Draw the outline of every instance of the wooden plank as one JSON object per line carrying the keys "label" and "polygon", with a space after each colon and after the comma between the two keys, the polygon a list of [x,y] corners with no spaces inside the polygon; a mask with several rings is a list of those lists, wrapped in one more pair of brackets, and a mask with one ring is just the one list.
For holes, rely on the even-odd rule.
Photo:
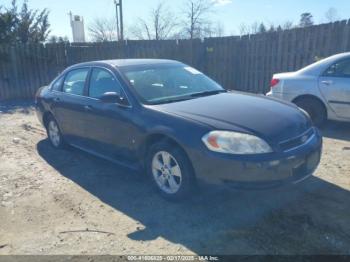
{"label": "wooden plank", "polygon": [[84,61],[121,58],[164,58],[178,60],[195,67],[211,76],[226,88],[231,88],[258,93],[265,93],[268,89],[270,79],[274,73],[289,71],[293,71],[313,62],[315,57],[322,58],[339,52],[350,51],[350,22],[345,20],[339,22],[277,32],[240,37],[219,37],[200,40],[196,40],[132,41],[97,43],[88,43],[56,44],[16,46],[9,48],[1,47],[0,52],[9,54],[9,61],[0,61],[0,99],[5,99],[27,97],[32,97],[38,87],[48,83],[61,71],[69,65]]}

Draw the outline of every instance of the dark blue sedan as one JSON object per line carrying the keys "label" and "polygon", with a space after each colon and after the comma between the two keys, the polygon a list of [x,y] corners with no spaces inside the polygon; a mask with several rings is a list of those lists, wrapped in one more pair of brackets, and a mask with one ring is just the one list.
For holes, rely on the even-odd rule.
{"label": "dark blue sedan", "polygon": [[51,144],[56,148],[61,148],[67,144],[134,169],[144,169],[164,197],[174,200],[184,198],[192,192],[197,181],[201,180],[212,183],[223,183],[235,186],[262,186],[286,183],[297,183],[312,175],[319,164],[322,146],[322,139],[317,129],[313,126],[307,113],[292,104],[260,96],[226,91],[218,84],[197,70],[178,61],[146,59],[142,60],[118,60],[91,62],[75,65],[67,69],[48,86],[40,89],[36,96],[36,102],[38,117],[45,127]]}

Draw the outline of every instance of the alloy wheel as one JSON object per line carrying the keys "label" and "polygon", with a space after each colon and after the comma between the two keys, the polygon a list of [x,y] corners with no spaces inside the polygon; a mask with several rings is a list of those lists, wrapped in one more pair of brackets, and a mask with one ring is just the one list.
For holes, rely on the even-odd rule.
{"label": "alloy wheel", "polygon": [[181,169],[177,161],[174,156],[169,153],[165,151],[160,151],[154,155],[152,162],[152,173],[155,180],[159,188],[164,192],[168,194],[174,194],[179,191],[182,181],[182,176]]}
{"label": "alloy wheel", "polygon": [[59,129],[55,121],[50,121],[48,127],[48,131],[50,140],[55,147],[59,147],[61,140]]}

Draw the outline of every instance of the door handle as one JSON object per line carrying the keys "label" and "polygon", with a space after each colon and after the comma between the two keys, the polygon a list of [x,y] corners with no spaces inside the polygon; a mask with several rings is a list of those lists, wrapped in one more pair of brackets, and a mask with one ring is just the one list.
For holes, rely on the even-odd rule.
{"label": "door handle", "polygon": [[60,98],[56,97],[52,100],[54,100],[54,102],[59,102],[60,100]]}
{"label": "door handle", "polygon": [[87,111],[92,111],[93,109],[93,107],[89,105],[85,105],[87,106],[84,106],[84,109]]}
{"label": "door handle", "polygon": [[322,81],[322,84],[327,85],[328,85],[328,86],[333,84],[333,81],[329,80],[324,80],[326,81]]}

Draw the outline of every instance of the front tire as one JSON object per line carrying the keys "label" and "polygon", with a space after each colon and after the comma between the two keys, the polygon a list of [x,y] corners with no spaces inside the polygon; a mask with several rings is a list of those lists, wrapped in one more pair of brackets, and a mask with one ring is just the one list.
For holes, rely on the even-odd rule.
{"label": "front tire", "polygon": [[57,149],[61,149],[63,148],[65,144],[60,130],[56,120],[51,116],[48,119],[46,126],[47,134],[49,140],[52,146]]}
{"label": "front tire", "polygon": [[164,142],[160,142],[151,146],[146,161],[147,161],[146,166],[148,175],[152,180],[154,185],[158,191],[166,200],[177,201],[187,198],[193,193],[195,182],[194,175],[191,164],[186,155],[179,147]]}

